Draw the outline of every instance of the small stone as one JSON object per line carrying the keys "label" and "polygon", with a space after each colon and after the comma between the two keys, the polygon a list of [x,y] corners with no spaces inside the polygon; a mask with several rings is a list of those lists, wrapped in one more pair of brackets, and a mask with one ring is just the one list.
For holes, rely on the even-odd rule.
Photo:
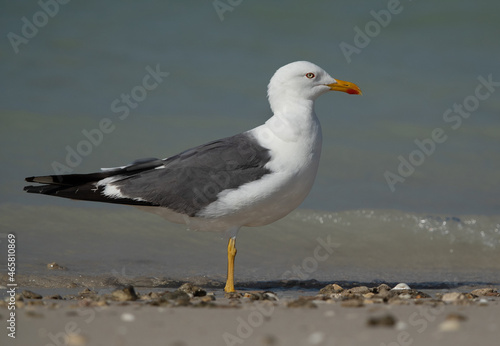
{"label": "small stone", "polygon": [[341,293],[344,289],[340,286],[337,284],[332,284],[326,286],[319,291],[320,294],[330,295],[333,294]]}
{"label": "small stone", "polygon": [[85,289],[79,292],[78,295],[80,299],[91,297],[97,296],[97,292],[90,290],[89,288],[85,288]]}
{"label": "small stone", "polygon": [[359,287],[354,287],[348,290],[350,293],[363,295],[371,292],[369,288],[366,286],[357,286]]}
{"label": "small stone", "polygon": [[206,303],[211,302],[216,300],[215,296],[212,294],[207,294],[206,296],[202,297],[201,297],[200,301]]}
{"label": "small stone", "polygon": [[197,286],[192,285],[191,283],[186,283],[177,289],[180,291],[184,292],[190,296],[191,297],[201,297],[206,295],[206,291],[201,288]]}
{"label": "small stone", "polygon": [[171,292],[166,291],[162,296],[162,298],[168,300],[187,299],[188,299],[189,301],[190,297],[186,292],[178,290]]}
{"label": "small stone", "polygon": [[491,296],[496,297],[500,296],[500,292],[499,294],[495,289],[491,288],[479,288],[481,289],[476,289],[470,292],[471,294],[479,297],[486,296]]}
{"label": "small stone", "polygon": [[61,266],[55,262],[52,262],[47,264],[47,268],[51,270],[65,270],[66,268],[62,266]]}
{"label": "small stone", "polygon": [[138,299],[138,297],[133,287],[134,286],[128,286],[124,288],[116,290],[111,293],[111,295],[114,300],[121,301],[134,301]]}
{"label": "small stone", "polygon": [[277,301],[278,299],[277,295],[274,293],[270,291],[267,291],[263,292],[246,292],[243,294],[243,298],[247,298],[251,300],[266,300]]}
{"label": "small stone", "polygon": [[243,298],[247,298],[251,300],[263,300],[263,296],[261,292],[247,292],[243,293]]}
{"label": "small stone", "polygon": [[481,298],[478,303],[479,303],[479,306],[488,306],[489,303],[487,299]]}
{"label": "small stone", "polygon": [[382,284],[377,287],[378,292],[383,291],[389,291],[391,289],[390,286],[389,286],[386,284]]}
{"label": "small stone", "polygon": [[47,296],[42,299],[55,300],[61,300],[63,299],[59,294],[55,294],[53,295]]}
{"label": "small stone", "polygon": [[135,321],[135,315],[134,315],[131,313],[122,313],[120,317],[122,321],[127,322],[131,322]]}
{"label": "small stone", "polygon": [[160,294],[156,292],[149,292],[149,293],[141,295],[140,298],[140,300],[153,300],[158,299],[160,298]]}
{"label": "small stone", "polygon": [[263,291],[264,300],[277,301],[279,301],[278,296],[273,292],[269,291],[265,291],[264,293]]}
{"label": "small stone", "polygon": [[392,290],[410,290],[411,288],[405,283],[401,283],[397,284],[394,288],[393,286]]}
{"label": "small stone", "polygon": [[230,299],[239,299],[243,297],[243,294],[239,292],[225,292],[224,295],[225,298]]}
{"label": "small stone", "polygon": [[379,326],[391,327],[395,326],[395,325],[397,321],[395,317],[390,314],[386,314],[381,316],[371,317],[367,320],[367,325],[372,327]]}
{"label": "small stone", "polygon": [[457,331],[459,330],[461,326],[460,321],[454,320],[444,320],[439,326],[439,330],[443,332],[450,332]]}
{"label": "small stone", "polygon": [[42,297],[41,295],[28,290],[23,290],[22,293],[22,297],[28,299],[42,299]]}
{"label": "small stone", "polygon": [[451,292],[443,294],[442,298],[441,298],[443,302],[449,303],[453,303],[461,300],[465,300],[466,299],[465,295],[459,292]]}
{"label": "small stone", "polygon": [[459,313],[451,313],[446,316],[446,320],[455,320],[460,322],[468,320],[466,319],[468,318],[464,315]]}

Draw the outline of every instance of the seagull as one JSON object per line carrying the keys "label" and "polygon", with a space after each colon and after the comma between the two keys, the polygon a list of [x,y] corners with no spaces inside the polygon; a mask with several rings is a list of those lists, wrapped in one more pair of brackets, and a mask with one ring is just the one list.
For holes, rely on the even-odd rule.
{"label": "seagull", "polygon": [[43,184],[23,187],[28,192],[81,200],[131,205],[159,215],[172,222],[186,225],[192,230],[225,232],[228,239],[227,251],[228,259],[225,292],[234,292],[234,264],[236,253],[236,237],[240,227],[256,227],[269,224],[282,218],[299,206],[309,193],[317,174],[322,145],[321,125],[314,111],[314,100],[328,91],[339,91],[351,94],[362,94],[360,88],[356,84],[335,79],[317,65],[306,61],[296,61],[279,68],[272,77],[268,86],[268,98],[273,115],[262,125],[239,134],[200,145],[164,159],[151,158],[138,160],[122,167],[104,168],[95,173],[39,176],[25,178],[27,182]]}

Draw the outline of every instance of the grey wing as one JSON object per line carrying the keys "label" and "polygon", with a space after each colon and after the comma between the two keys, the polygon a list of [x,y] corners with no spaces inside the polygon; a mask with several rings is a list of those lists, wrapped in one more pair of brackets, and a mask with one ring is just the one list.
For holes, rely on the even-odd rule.
{"label": "grey wing", "polygon": [[120,191],[122,197],[127,198],[154,206],[166,207],[176,212],[194,216],[205,207],[216,200],[219,193],[228,189],[235,189],[242,185],[259,179],[270,172],[265,166],[270,159],[269,150],[260,146],[253,136],[247,133],[243,133],[234,136],[215,141],[196,147],[164,160],[164,164],[153,169],[141,172],[110,183],[114,187]]}

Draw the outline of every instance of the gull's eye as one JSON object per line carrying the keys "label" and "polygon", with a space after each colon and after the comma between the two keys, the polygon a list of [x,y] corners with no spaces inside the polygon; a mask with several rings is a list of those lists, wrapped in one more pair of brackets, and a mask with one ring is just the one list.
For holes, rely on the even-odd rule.
{"label": "gull's eye", "polygon": [[311,72],[307,73],[306,72],[305,76],[310,79],[311,79],[315,77],[315,74]]}

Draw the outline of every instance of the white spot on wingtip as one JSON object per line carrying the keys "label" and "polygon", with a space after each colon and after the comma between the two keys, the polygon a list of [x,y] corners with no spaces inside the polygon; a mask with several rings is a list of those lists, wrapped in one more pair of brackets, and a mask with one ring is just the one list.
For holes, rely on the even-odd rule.
{"label": "white spot on wingtip", "polygon": [[121,192],[117,187],[110,184],[106,184],[104,189],[103,192],[104,195],[111,198],[125,198],[127,197],[123,196]]}

